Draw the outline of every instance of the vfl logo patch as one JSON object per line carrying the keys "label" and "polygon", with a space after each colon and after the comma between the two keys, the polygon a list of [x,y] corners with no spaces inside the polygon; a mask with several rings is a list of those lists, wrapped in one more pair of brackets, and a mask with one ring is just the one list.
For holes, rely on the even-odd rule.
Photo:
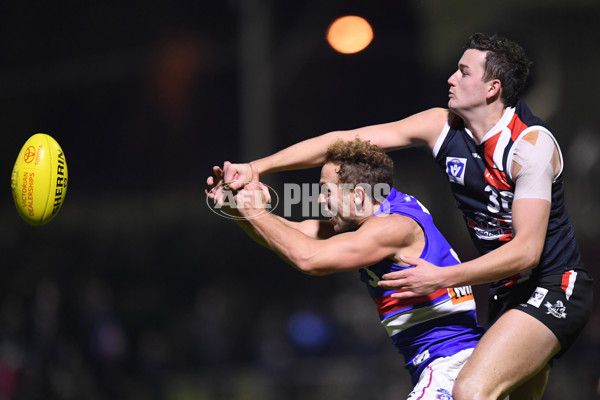
{"label": "vfl logo patch", "polygon": [[467,159],[463,158],[451,157],[446,157],[446,164],[447,168],[446,171],[450,181],[451,182],[457,183],[464,186],[464,178],[467,160]]}
{"label": "vfl logo patch", "polygon": [[537,308],[539,308],[546,295],[548,291],[547,289],[539,287],[537,287],[527,302],[529,304]]}
{"label": "vfl logo patch", "polygon": [[559,300],[553,305],[549,302],[548,301],[544,304],[547,309],[547,314],[550,314],[555,317],[561,319],[565,319],[567,315],[566,312],[566,308],[563,304],[562,301]]}

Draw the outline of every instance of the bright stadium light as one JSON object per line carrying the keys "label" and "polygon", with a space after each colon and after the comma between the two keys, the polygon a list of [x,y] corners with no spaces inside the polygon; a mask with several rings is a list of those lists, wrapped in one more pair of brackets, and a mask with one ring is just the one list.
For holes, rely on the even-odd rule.
{"label": "bright stadium light", "polygon": [[373,38],[373,31],[370,25],[364,18],[357,16],[344,16],[337,19],[329,26],[327,34],[327,39],[332,48],[341,53],[348,54],[356,53],[363,50],[369,45]]}

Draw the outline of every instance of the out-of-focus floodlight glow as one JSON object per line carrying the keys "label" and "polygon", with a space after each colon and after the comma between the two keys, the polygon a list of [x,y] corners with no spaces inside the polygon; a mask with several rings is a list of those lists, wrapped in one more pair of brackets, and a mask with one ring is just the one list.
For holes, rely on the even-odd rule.
{"label": "out-of-focus floodlight glow", "polygon": [[341,53],[348,54],[356,53],[363,50],[369,45],[373,38],[373,31],[369,23],[361,17],[357,16],[344,16],[337,19],[329,26],[327,34],[327,39],[330,45],[337,51]]}

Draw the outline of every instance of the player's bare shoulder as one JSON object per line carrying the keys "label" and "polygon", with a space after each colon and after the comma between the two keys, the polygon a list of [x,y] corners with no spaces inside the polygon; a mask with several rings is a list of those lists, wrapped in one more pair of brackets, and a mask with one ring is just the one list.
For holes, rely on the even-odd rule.
{"label": "player's bare shoulder", "polygon": [[426,128],[428,133],[427,138],[427,144],[429,148],[433,149],[446,124],[451,122],[451,120],[455,118],[454,114],[447,109],[439,107],[437,108],[432,108],[426,111],[427,113],[427,117]]}

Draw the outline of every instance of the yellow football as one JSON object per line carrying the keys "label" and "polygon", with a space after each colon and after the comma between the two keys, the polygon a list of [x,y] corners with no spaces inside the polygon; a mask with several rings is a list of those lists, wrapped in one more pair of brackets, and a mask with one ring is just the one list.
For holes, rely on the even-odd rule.
{"label": "yellow football", "polygon": [[64,153],[58,143],[49,135],[42,133],[38,133],[29,138],[22,148],[14,165],[11,177],[11,187],[13,196],[18,212],[25,221],[31,225],[44,225],[53,219],[59,211],[64,201],[67,189],[68,175],[67,165]]}

